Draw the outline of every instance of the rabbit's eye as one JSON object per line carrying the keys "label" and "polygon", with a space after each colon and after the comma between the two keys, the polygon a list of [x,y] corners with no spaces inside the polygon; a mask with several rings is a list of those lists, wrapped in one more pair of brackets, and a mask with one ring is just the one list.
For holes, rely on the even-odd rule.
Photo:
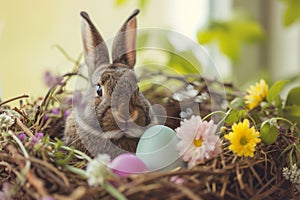
{"label": "rabbit's eye", "polygon": [[102,88],[100,84],[97,84],[96,91],[98,96],[102,96]]}

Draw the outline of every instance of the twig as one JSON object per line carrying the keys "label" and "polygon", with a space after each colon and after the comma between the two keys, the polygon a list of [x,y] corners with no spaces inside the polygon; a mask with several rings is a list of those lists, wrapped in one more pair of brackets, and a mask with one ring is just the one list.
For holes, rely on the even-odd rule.
{"label": "twig", "polygon": [[54,194],[53,197],[58,200],[72,200],[83,199],[81,198],[85,195],[86,191],[86,188],[85,188],[81,186],[77,188],[70,194],[72,195],[66,196],[61,195],[57,194]]}
{"label": "twig", "polygon": [[52,171],[60,177],[63,181],[66,187],[69,187],[70,185],[69,181],[65,175],[65,174],[61,172],[51,164],[47,162],[43,161],[33,157],[32,157],[28,159],[31,161],[39,164],[40,164],[46,167]]}
{"label": "twig", "polygon": [[28,117],[21,111],[16,107],[15,107],[12,109],[18,113],[27,120],[28,120]]}
{"label": "twig", "polygon": [[179,185],[169,182],[165,181],[166,184],[170,186],[176,188],[174,189],[178,190],[183,193],[189,198],[187,199],[196,200],[202,200],[202,198],[198,196],[188,188],[183,186],[184,185]]}
{"label": "twig", "polygon": [[[11,145],[9,145],[8,148],[11,153],[17,158],[19,158],[19,161],[18,159],[17,163],[23,171],[24,173],[25,171],[25,175],[28,181],[37,191],[42,197],[45,197],[49,195],[44,187],[44,182],[40,179],[36,177],[32,171],[31,169],[27,170],[27,165],[25,165],[24,162],[20,161],[22,160],[22,157],[15,148]],[[29,162],[30,164],[30,161],[28,159],[26,162],[26,164]],[[29,157],[30,156],[26,157],[29,158]]]}
{"label": "twig", "polygon": [[271,178],[265,185],[264,185],[253,195],[251,199],[256,199],[256,197],[261,195],[261,192],[267,188],[272,182],[276,180],[276,177]]}
{"label": "twig", "polygon": [[[42,180],[35,176],[35,174],[31,171],[33,170],[29,170],[26,174],[26,176],[28,180],[28,181],[37,191],[42,197],[44,197],[48,196],[48,194],[44,186],[44,182]],[[18,164],[23,168],[24,168],[24,164],[21,162]]]}
{"label": "twig", "polygon": [[1,106],[10,102],[20,99],[24,98],[28,98],[30,96],[23,94],[25,95],[18,96],[7,100],[2,102],[0,102],[0,106]]}
{"label": "twig", "polygon": [[34,137],[34,134],[27,128],[28,127],[24,125],[19,118],[15,118],[16,120],[17,125],[30,137]]}
{"label": "twig", "polygon": [[246,162],[248,165],[250,169],[255,177],[263,187],[263,183],[259,176],[253,167],[248,158],[247,157]]}
{"label": "twig", "polygon": [[[119,188],[121,192],[122,191],[125,190],[128,188],[134,187],[140,184],[155,180],[156,179],[173,176],[180,175],[188,175],[195,174],[200,173],[198,174],[215,175],[219,175],[229,173],[228,171],[222,170],[217,170],[213,171],[209,170],[204,170],[198,169],[196,170],[190,170],[178,171],[172,172],[174,171],[161,173],[151,174],[151,176],[146,177],[146,174],[141,180],[137,180],[133,183],[131,183],[124,185]],[[141,177],[140,175],[139,177]],[[134,178],[134,175],[133,176]]]}
{"label": "twig", "polygon": [[[18,137],[11,132],[8,132],[12,138],[16,141],[25,157],[27,159],[29,158],[29,155],[23,144]],[[23,166],[23,171],[21,172],[25,174],[30,170],[31,164],[31,162],[29,160],[26,160],[25,163],[26,163],[24,167]],[[16,155],[20,155],[19,154],[15,148],[11,145],[10,144],[7,148]],[[22,176],[20,180],[21,182],[22,185],[25,181],[23,177]]]}
{"label": "twig", "polygon": [[239,165],[236,165],[236,174],[237,180],[239,184],[241,190],[243,190],[245,186],[244,185],[242,178],[242,175],[239,170]]}

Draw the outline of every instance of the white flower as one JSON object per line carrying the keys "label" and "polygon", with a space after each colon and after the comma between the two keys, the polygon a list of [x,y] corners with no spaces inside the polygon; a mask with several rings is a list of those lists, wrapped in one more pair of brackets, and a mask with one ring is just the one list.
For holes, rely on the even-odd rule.
{"label": "white flower", "polygon": [[7,128],[11,126],[12,124],[13,126],[14,121],[10,116],[5,113],[1,113],[3,114],[0,114],[0,128]]}
{"label": "white flower", "polygon": [[285,179],[290,181],[291,182],[295,184],[300,184],[300,170],[295,163],[291,166],[290,170],[288,167],[284,167],[282,171],[282,174]]}
{"label": "white flower", "polygon": [[201,94],[195,97],[194,102],[199,103],[201,103],[205,101],[209,100],[209,94],[206,92],[202,92]]}
{"label": "white flower", "polygon": [[174,99],[178,101],[188,100],[194,97],[199,93],[198,91],[194,89],[194,86],[190,85],[188,85],[185,90],[183,90],[173,94],[173,99]]}
{"label": "white flower", "polygon": [[190,108],[186,108],[186,110],[185,111],[181,111],[180,113],[180,117],[184,119],[190,118],[193,114],[193,110]]}
{"label": "white flower", "polygon": [[112,173],[110,167],[109,169],[109,164],[111,160],[110,156],[106,154],[100,154],[90,162],[89,162],[87,166],[86,173],[88,180],[88,184],[91,186],[97,186],[102,185],[107,177],[111,176]]}

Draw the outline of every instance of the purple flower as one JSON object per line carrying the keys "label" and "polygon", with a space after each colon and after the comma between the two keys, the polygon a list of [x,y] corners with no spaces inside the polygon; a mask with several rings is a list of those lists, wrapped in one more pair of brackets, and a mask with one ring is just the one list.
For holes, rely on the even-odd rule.
{"label": "purple flower", "polygon": [[35,135],[38,137],[36,138],[40,140],[41,138],[42,140],[42,138],[44,134],[40,132],[39,132]]}
{"label": "purple flower", "polygon": [[40,142],[44,134],[39,132],[35,134],[37,135],[32,137],[31,138],[31,142],[32,144],[36,144],[36,143]]}
{"label": "purple flower", "polygon": [[279,130],[280,133],[283,133],[284,131],[284,126],[282,125],[280,125],[278,130]]}
{"label": "purple flower", "polygon": [[58,108],[54,108],[56,109],[52,109],[51,112],[51,113],[55,115],[59,115],[60,113],[60,109]]}
{"label": "purple flower", "polygon": [[44,120],[47,121],[49,119],[49,115],[46,113],[44,116]]}
{"label": "purple flower", "polygon": [[45,84],[49,87],[51,87],[55,85],[61,85],[63,84],[62,79],[63,81],[63,77],[59,76],[55,76],[48,71],[46,71],[44,75],[44,80]]}
{"label": "purple flower", "polygon": [[21,141],[25,141],[27,137],[26,136],[24,133],[20,133],[18,136],[18,137]]}

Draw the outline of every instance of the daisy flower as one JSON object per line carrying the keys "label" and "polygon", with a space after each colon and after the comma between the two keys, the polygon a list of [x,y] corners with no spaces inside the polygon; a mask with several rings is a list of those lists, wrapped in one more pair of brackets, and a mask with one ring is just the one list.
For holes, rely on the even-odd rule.
{"label": "daisy flower", "polygon": [[257,143],[261,142],[261,139],[257,138],[259,137],[259,132],[257,132],[252,126],[250,129],[250,125],[248,119],[246,119],[242,122],[237,123],[239,124],[234,123],[232,127],[232,132],[231,132],[223,137],[231,142],[229,149],[235,153],[239,156],[248,156],[253,157],[254,155],[255,148]]}
{"label": "daisy flower", "polygon": [[88,184],[91,186],[96,186],[103,185],[104,182],[107,177],[111,176],[112,172],[109,166],[111,159],[109,155],[105,154],[100,154],[94,159],[88,163],[86,171],[86,175],[88,180]]}
{"label": "daisy flower", "polygon": [[247,88],[247,95],[243,98],[245,98],[245,103],[248,109],[250,110],[254,108],[260,104],[265,98],[268,92],[268,86],[264,80],[262,78],[262,80],[254,85],[250,86],[248,90]]}
{"label": "daisy flower", "polygon": [[180,127],[175,130],[180,141],[177,145],[177,149],[179,153],[183,160],[188,162],[189,166],[190,167],[194,166],[197,162],[202,162],[206,159],[213,158],[221,152],[221,143],[218,136],[216,135],[216,131],[217,127],[212,120],[208,122],[203,120],[198,116],[193,116],[188,120],[186,119],[182,122]]}

